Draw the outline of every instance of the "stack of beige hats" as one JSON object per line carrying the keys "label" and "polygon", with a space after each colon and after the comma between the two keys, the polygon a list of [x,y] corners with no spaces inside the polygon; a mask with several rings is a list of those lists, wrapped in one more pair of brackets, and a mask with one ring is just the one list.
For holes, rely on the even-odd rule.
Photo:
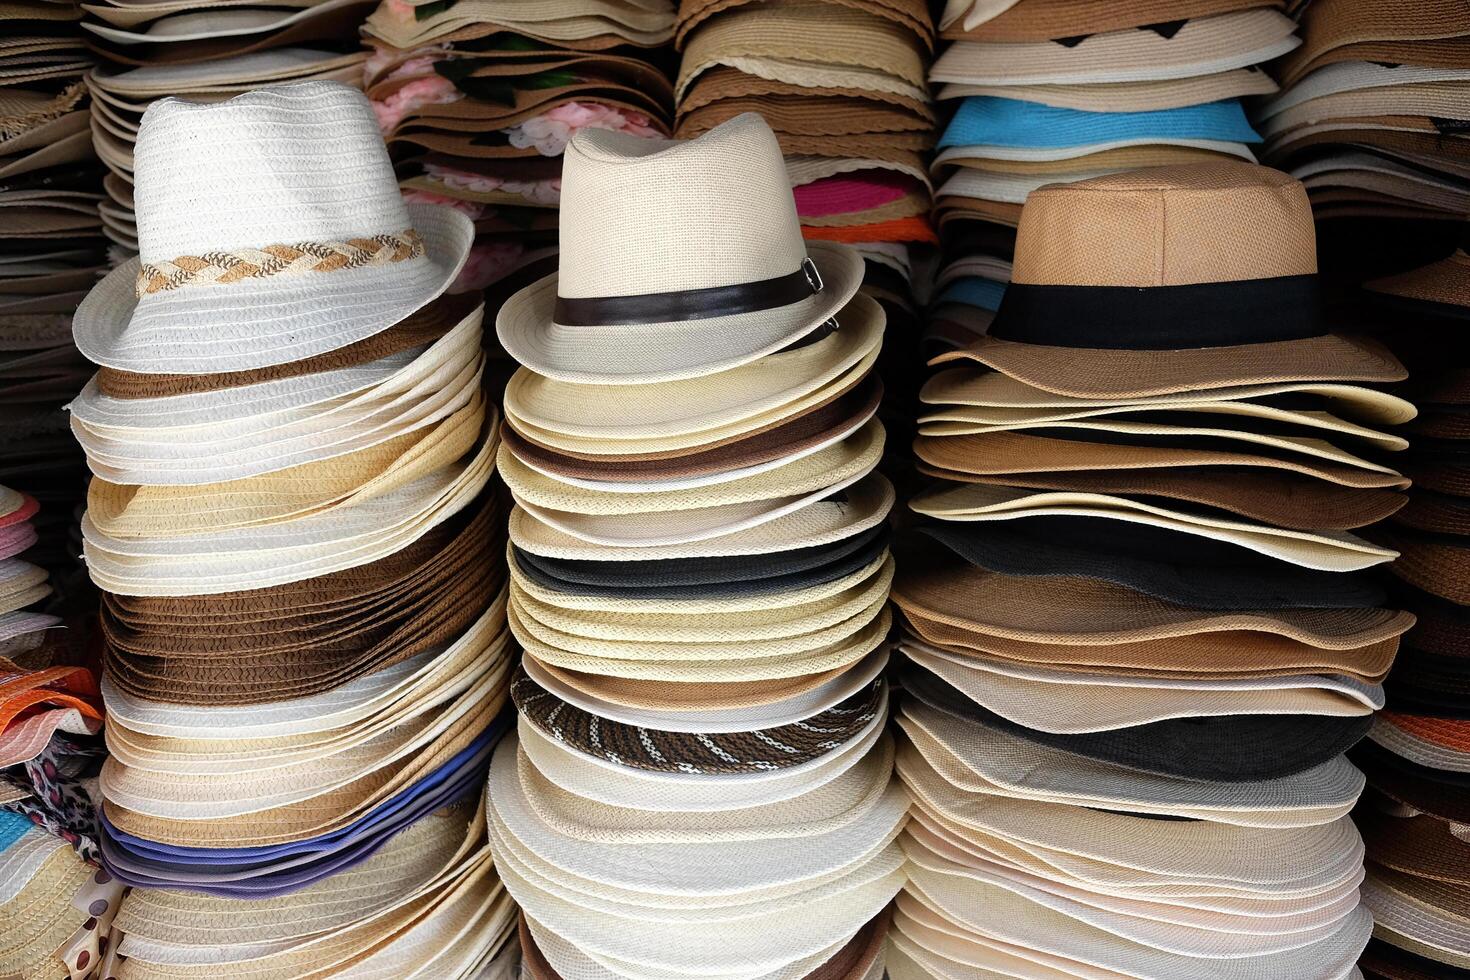
{"label": "stack of beige hats", "polygon": [[512,492],[510,627],[526,653],[511,693],[520,710],[519,735],[495,752],[487,795],[491,845],[507,886],[524,911],[532,977],[777,977],[877,975],[880,914],[901,885],[903,796],[891,780],[892,743],[885,729],[886,600],[893,569],[883,526],[895,494],[875,469],[885,438],[873,416],[881,391],[870,374],[884,330],[880,307],[857,293],[863,262],[846,246],[803,241],[777,138],[758,116],[742,114],[691,142],[652,142],[602,130],[578,134],[566,151],[559,273],[518,292],[499,312],[500,341],[524,365],[508,386],[501,470]]}
{"label": "stack of beige hats", "polygon": [[108,170],[101,213],[115,264],[139,252],[134,196],[134,146],[143,112],[156,100],[173,95],[197,102],[218,102],[252,90],[304,80],[334,80],[360,87],[364,54],[357,47],[357,29],[372,0],[278,0],[247,4],[193,0],[105,0],[84,5],[83,27],[98,65],[86,77],[95,107],[91,120],[92,142]]}
{"label": "stack of beige hats", "polygon": [[366,68],[366,85],[409,200],[447,202],[476,220],[477,239],[461,281],[466,289],[487,289],[487,307],[493,312],[509,294],[555,270],[561,156],[571,136],[584,129],[610,130],[643,137],[668,137],[673,121],[673,88],[662,65],[675,20],[672,0],[600,0],[596,2],[544,2],[540,0],[502,0],[440,4],[382,0],[362,30],[372,52]]}
{"label": "stack of beige hats", "polygon": [[7,422],[0,434],[0,479],[34,494],[43,504],[43,540],[36,559],[55,571],[76,573],[75,561],[68,556],[68,529],[85,486],[85,467],[67,432],[62,405],[80,389],[90,371],[71,342],[71,314],[79,300],[103,272],[107,258],[98,213],[102,177],[87,136],[89,105],[82,77],[90,63],[77,22],[81,14],[74,5],[43,0],[18,0],[0,5],[0,408]]}
{"label": "stack of beige hats", "polygon": [[1306,185],[1319,219],[1335,217],[1460,220],[1470,217],[1470,145],[1465,132],[1470,119],[1470,19],[1463,4],[1441,0],[1364,3],[1359,0],[1313,0],[1302,12],[1301,30],[1304,44],[1274,67],[1284,91],[1257,109],[1257,126],[1267,140],[1262,159],[1297,176]]}
{"label": "stack of beige hats", "polygon": [[911,878],[897,906],[889,969],[895,979],[1005,975],[1338,980],[1352,975],[1373,923],[1359,896],[1365,849],[1349,815],[1365,779],[1342,754],[1367,734],[1401,635],[1414,623],[1366,572],[1396,555],[1355,532],[1403,505],[1404,478],[1378,459],[1405,445],[1384,428],[1414,417],[1413,406],[1375,387],[1404,378],[1404,369],[1376,342],[1334,334],[1320,313],[1311,211],[1300,183],[1254,164],[1224,163],[1140,170],[1045,187],[1030,194],[1019,224],[1014,277],[989,336],[938,359],[916,448],[923,470],[946,481],[910,503],[929,523],[901,548],[893,596],[906,625],[898,771],[915,805],[904,843]]}
{"label": "stack of beige hats", "polygon": [[124,976],[325,975],[443,978],[476,976],[513,941],[513,912],[488,856],[475,809],[491,747],[505,727],[512,651],[505,623],[503,509],[492,484],[498,415],[483,396],[480,300],[446,293],[471,247],[472,223],[451,209],[403,203],[370,106],[359,90],[316,80],[247,94],[209,105],[165,99],[148,109],[138,130],[136,180],[141,256],[112,272],[76,311],[77,346],[103,367],[72,406],[74,430],[94,471],[83,528],[87,566],[101,589],[109,758],[101,776],[103,866],[134,888]]}
{"label": "stack of beige hats", "polygon": [[1276,92],[1276,85],[1258,66],[1300,45],[1280,0],[1147,0],[1123,4],[1101,0],[976,0],[950,3],[941,21],[941,39],[948,41],[929,73],[939,99],[957,106],[932,163],[937,190],[936,221],[946,246],[946,263],[937,280],[937,304],[929,335],[935,351],[961,346],[983,332],[998,306],[1008,275],[1015,229],[1025,197],[1038,186],[1139,167],[1235,158],[1253,160],[1250,145],[1260,140],[1247,121],[1240,99]]}

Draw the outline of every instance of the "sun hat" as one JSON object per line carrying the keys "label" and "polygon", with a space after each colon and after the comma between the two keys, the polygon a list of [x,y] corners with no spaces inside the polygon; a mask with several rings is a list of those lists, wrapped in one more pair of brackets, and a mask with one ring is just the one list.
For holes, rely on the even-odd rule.
{"label": "sun hat", "polygon": [[1395,276],[1373,280],[1365,284],[1366,289],[1404,308],[1438,316],[1462,318],[1470,315],[1470,271],[1470,252],[1462,245],[1454,254],[1436,263]]}
{"label": "sun hat", "polygon": [[[1284,60],[1279,67],[1282,83],[1290,85],[1318,67],[1345,61],[1420,63],[1416,58],[1377,57],[1377,48],[1395,43],[1416,42],[1431,49],[1435,40],[1463,37],[1466,33],[1465,25],[1454,3],[1442,2],[1409,5],[1391,4],[1365,9],[1341,0],[1314,0],[1302,14],[1304,45]],[[1406,49],[1411,51],[1419,45],[1409,44]]]}
{"label": "sun hat", "polygon": [[1280,7],[1282,3],[1257,0],[1191,0],[1183,4],[1170,0],[1149,0],[1120,9],[1102,0],[1064,0],[1060,3],[1048,3],[1037,0],[1019,0],[995,16],[971,26],[948,25],[942,36],[946,38],[1014,42],[1066,39],[1166,24],[1171,27],[1176,23],[1261,7]]}
{"label": "sun hat", "polygon": [[[214,106],[163,100],[150,110],[139,133],[137,198],[144,220],[139,229],[140,264],[127,263],[109,275],[80,305],[73,325],[79,348],[91,359],[114,369],[198,373],[251,369],[318,354],[366,338],[409,316],[447,289],[468,254],[472,230],[469,220],[452,209],[402,204],[373,116],[361,94],[339,84],[308,82],[245,95]],[[259,140],[303,126],[341,138],[329,161],[297,157],[291,140],[273,144],[286,157],[223,152],[230,132],[258,148]],[[229,217],[230,229],[198,219],[197,208],[171,204],[173,194],[199,195],[194,179],[206,182],[217,197],[209,211],[219,220]],[[262,337],[258,324],[231,323],[227,310],[277,308],[272,335]],[[322,206],[345,176],[352,178],[354,207],[346,212]],[[299,187],[272,190],[266,188],[267,167],[304,174]],[[187,255],[218,252],[231,249],[234,275]],[[376,174],[376,190],[364,194],[363,169]],[[334,322],[323,323],[322,309],[334,309]],[[181,318],[188,321],[187,332],[172,325]],[[175,179],[186,168],[193,180]]]}
{"label": "sun hat", "polygon": [[635,561],[549,558],[512,546],[511,563],[518,572],[547,589],[563,594],[651,599],[714,599],[769,595],[833,582],[880,561],[889,546],[886,525],[878,524],[826,544],[760,554]]}
{"label": "sun hat", "polygon": [[[1383,589],[1358,576],[1318,573],[1256,558],[1252,553],[1228,547],[1213,550],[1194,536],[1173,531],[1105,521],[1038,517],[1011,525],[964,527],[948,522],[920,527],[917,532],[950,549],[973,565],[1008,574],[1082,576],[1111,581],[1164,600],[1200,608],[1348,608],[1380,605],[1388,601]],[[914,556],[922,561],[922,549]]]}
{"label": "sun hat", "polygon": [[1100,32],[1070,31],[1068,45],[1049,40],[996,42],[962,35],[936,60],[930,74],[934,81],[986,84],[1100,84],[1181,78],[1212,74],[1269,61],[1296,48],[1302,42],[1295,35],[1295,23],[1277,11],[1262,7],[1188,19],[1170,18],[1166,29],[1141,28]]}
{"label": "sun hat", "polygon": [[[1308,202],[1299,182],[1255,165],[1223,164],[1115,175],[1037,190],[1029,199],[1018,236],[1013,278],[991,333],[965,350],[939,356],[934,364],[973,359],[1039,389],[1088,398],[1136,397],[1203,388],[1308,380],[1387,381],[1403,379],[1403,369],[1381,348],[1326,333],[1314,298],[1315,246]],[[1128,349],[1120,349],[1118,324],[1098,306],[1128,293]],[[1169,246],[1167,263],[1158,249],[1138,249],[1145,226]],[[1061,315],[1055,302],[1074,302],[1086,295],[1086,313]],[[1137,305],[1145,294],[1169,307],[1145,316]],[[1209,305],[1209,316],[1182,313],[1180,303]],[[1147,220],[1137,217],[1143,201],[1152,201]],[[1089,336],[1088,321],[1109,333]],[[1070,369],[1085,354],[1087,372]],[[1085,234],[1078,217],[1089,215]],[[1067,257],[1087,254],[1085,264]],[[1208,227],[1209,248],[1201,248]]]}
{"label": "sun hat", "polygon": [[1356,571],[1394,560],[1399,553],[1344,532],[1313,532],[1288,530],[1218,518],[1204,513],[1155,506],[1124,497],[1021,490],[968,482],[951,488],[941,487],[911,501],[911,507],[919,513],[955,521],[1001,521],[1039,516],[1111,519],[1192,534],[1235,545],[1306,568],[1335,572]]}
{"label": "sun hat", "polygon": [[[745,114],[688,143],[636,139],[598,130],[581,131],[568,146],[563,169],[560,272],[514,295],[497,315],[497,331],[503,345],[517,360],[538,374],[576,383],[635,384],[697,377],[740,366],[789,345],[833,317],[856,291],[862,263],[843,246],[802,242],[789,185],[774,136],[758,117]],[[627,236],[612,229],[641,227],[660,214],[678,223],[646,237],[660,241],[659,254],[644,254],[644,269],[631,270],[626,262]],[[674,186],[696,205],[679,207],[667,197]],[[744,188],[738,202],[728,192],[736,186]],[[608,211],[608,201],[618,201],[618,215]],[[672,185],[665,177],[676,170],[680,179]]]}
{"label": "sun hat", "polygon": [[[1112,583],[1080,578],[1010,576],[975,568],[957,557],[937,555],[917,569],[911,563],[893,588],[893,600],[910,620],[920,619],[1005,639],[1092,646],[1185,636],[1204,632],[1243,630],[1268,632],[1324,648],[1354,648],[1400,635],[1414,624],[1411,613],[1384,609],[1265,610],[1246,612],[1211,612],[1164,602]],[[967,597],[982,594],[989,599],[979,606]]]}
{"label": "sun hat", "polygon": [[1147,773],[1205,781],[1250,781],[1288,777],[1320,765],[1341,754],[1365,736],[1372,723],[1370,714],[1342,717],[1282,714],[1177,718],[1099,732],[1059,734],[1021,726],[977,704],[930,671],[910,670],[903,674],[904,689],[936,709],[967,720],[975,719],[1008,733],[1053,748]]}
{"label": "sun hat", "polygon": [[[1342,757],[1287,778],[1235,783],[1205,783],[1146,774],[1049,748],[982,724],[964,722],[917,701],[906,701],[897,722],[909,741],[941,776],[962,788],[999,795],[1170,816],[1195,817],[1244,826],[1284,827],[1328,823],[1348,813],[1363,788],[1363,777]],[[901,743],[900,754],[911,750]]]}
{"label": "sun hat", "polygon": [[[1242,452],[1079,439],[1006,432],[994,432],[975,435],[938,437],[920,435],[915,442],[915,452],[923,462],[940,469],[982,476],[1043,473],[1109,471],[1191,470],[1203,467],[1229,467],[1273,471],[1268,475],[1296,479],[1307,477],[1353,489],[1406,489],[1409,479],[1380,464],[1350,465],[1305,455],[1276,452],[1259,444],[1250,445],[1251,453]],[[1222,495],[1228,483],[1217,480]]]}
{"label": "sun hat", "polygon": [[1250,159],[1246,143],[1259,142],[1260,137],[1251,129],[1238,102],[1232,100],[1174,109],[1135,113],[1103,113],[1085,112],[1004,98],[969,97],[964,100],[939,141],[935,167],[976,157],[1002,161],[1073,160],[1079,172],[1110,170],[1087,159],[1088,155],[1116,148],[1158,144],[1177,144]]}
{"label": "sun hat", "polygon": [[886,478],[874,471],[838,494],[750,528],[706,539],[678,544],[634,547],[596,544],[577,538],[538,519],[521,506],[513,510],[509,524],[511,541],[524,552],[552,558],[606,561],[724,557],[748,555],[762,555],[832,543],[877,526],[885,520],[893,504],[894,490]]}

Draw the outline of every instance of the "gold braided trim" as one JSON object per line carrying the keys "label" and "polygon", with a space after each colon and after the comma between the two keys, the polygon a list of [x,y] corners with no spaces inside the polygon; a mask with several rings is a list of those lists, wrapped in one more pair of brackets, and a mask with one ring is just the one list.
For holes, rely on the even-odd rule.
{"label": "gold braided trim", "polygon": [[166,261],[140,264],[134,291],[138,297],[188,286],[234,283],[244,279],[334,271],[394,263],[424,255],[425,247],[421,234],[412,228],[400,233],[352,239],[344,242],[309,242],[269,245],[262,248],[245,248],[228,251],[211,251],[198,256],[182,256]]}

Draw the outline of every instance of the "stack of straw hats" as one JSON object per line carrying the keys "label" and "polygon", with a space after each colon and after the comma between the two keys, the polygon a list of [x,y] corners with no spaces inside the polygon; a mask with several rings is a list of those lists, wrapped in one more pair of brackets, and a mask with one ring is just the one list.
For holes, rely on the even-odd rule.
{"label": "stack of straw hats", "polygon": [[[133,977],[296,969],[384,976],[466,977],[494,958],[514,930],[473,811],[491,748],[506,724],[511,649],[505,623],[503,508],[492,486],[497,415],[483,397],[480,300],[446,293],[474,239],[470,221],[451,209],[403,203],[368,100],[349,86],[314,80],[205,105],[162,99],[143,116],[136,148],[140,256],[109,274],[76,311],[77,346],[102,368],[73,405],[73,426],[94,471],[83,528],[88,569],[101,590],[110,758],[102,771],[104,864],[119,880],[137,886],[139,940],[121,946]],[[395,848],[395,839],[433,817],[423,836],[453,846]],[[214,897],[214,903],[179,897],[181,889]]]}
{"label": "stack of straw hats", "polygon": [[1046,187],[1031,193],[1020,222],[1012,283],[988,337],[938,359],[916,448],[923,470],[946,481],[911,504],[935,520],[901,549],[894,597],[905,623],[899,774],[915,801],[905,845],[911,878],[896,908],[894,978],[1022,969],[1028,960],[1067,975],[1116,974],[1137,977],[1348,977],[1372,925],[1358,898],[1364,848],[1348,815],[1364,782],[1342,753],[1367,733],[1400,635],[1414,622],[1361,573],[1395,555],[1352,531],[1401,507],[1406,480],[1374,458],[1404,445],[1382,427],[1413,417],[1412,405],[1370,386],[1403,378],[1403,368],[1376,343],[1334,335],[1318,314],[1311,211],[1300,183],[1254,164],[1223,163],[1142,170]]}
{"label": "stack of straw hats", "polygon": [[880,302],[887,314],[890,340],[880,369],[889,386],[884,417],[886,425],[911,425],[918,378],[909,385],[921,330],[920,311],[937,241],[929,220],[933,194],[924,160],[936,140],[938,122],[925,85],[925,73],[934,51],[934,25],[927,3],[916,0],[682,0],[674,40],[682,55],[676,85],[679,102],[678,137],[692,138],[743,112],[759,112],[774,129],[784,151],[805,238],[852,244],[865,259],[864,292]]}
{"label": "stack of straw hats", "polygon": [[1387,682],[1388,706],[1352,758],[1366,773],[1371,790],[1356,814],[1367,846],[1368,870],[1365,899],[1376,919],[1375,939],[1362,960],[1366,973],[1394,980],[1459,975],[1470,968],[1470,933],[1465,926],[1470,885],[1470,848],[1464,829],[1470,822],[1470,717],[1465,696],[1470,687],[1470,528],[1466,524],[1467,413],[1470,409],[1470,350],[1464,342],[1464,325],[1470,314],[1470,257],[1463,248],[1450,257],[1421,269],[1366,284],[1393,324],[1411,374],[1409,388],[1422,413],[1410,427],[1414,443],[1406,467],[1415,483],[1409,504],[1393,516],[1381,539],[1403,552],[1391,569],[1401,583],[1401,602],[1418,616]]}
{"label": "stack of straw hats", "polygon": [[1465,132],[1470,120],[1470,11],[1454,0],[1366,3],[1357,0],[1313,0],[1302,13],[1303,45],[1274,67],[1284,91],[1258,108],[1257,127],[1266,139],[1262,159],[1299,177],[1307,188],[1319,218],[1350,217],[1451,220],[1470,217],[1470,142]]}
{"label": "stack of straw hats", "polygon": [[53,615],[34,611],[33,607],[51,597],[53,591],[47,570],[19,556],[35,559],[40,536],[35,523],[40,506],[35,498],[0,485],[0,655],[33,666],[46,666],[55,658],[56,640],[52,632],[63,620]]}
{"label": "stack of straw hats", "polygon": [[372,49],[364,79],[409,200],[448,202],[476,220],[477,239],[461,283],[468,289],[486,289],[490,311],[516,290],[554,271],[561,156],[569,139],[582,129],[604,129],[645,137],[668,137],[673,119],[673,89],[656,48],[671,39],[675,12],[671,0],[601,0],[597,2],[547,3],[536,0],[465,0],[452,4],[383,0],[364,25],[365,39]]}
{"label": "stack of straw hats", "polygon": [[1152,0],[1123,4],[1097,0],[1021,0],[1012,3],[979,0],[951,4],[942,20],[941,38],[950,41],[929,72],[939,98],[957,106],[935,157],[936,218],[950,260],[936,281],[937,304],[930,332],[936,351],[963,346],[991,321],[1008,277],[1013,231],[1028,193],[1039,186],[1140,167],[1235,158],[1254,160],[1249,145],[1260,141],[1241,108],[1241,98],[1275,92],[1277,87],[1258,66],[1298,46],[1294,22],[1280,12],[1280,0]]}
{"label": "stack of straw hats", "polygon": [[65,839],[50,833],[20,814],[0,809],[0,919],[6,926],[0,933],[0,968],[6,976],[28,978],[78,978],[118,976],[114,947],[113,924],[124,888],[105,871],[85,861]]}
{"label": "stack of straw hats", "polygon": [[566,150],[559,272],[512,296],[496,320],[502,345],[524,365],[508,386],[500,469],[517,502],[510,519],[510,627],[526,653],[511,690],[520,712],[518,735],[496,750],[486,796],[492,847],[508,889],[524,910],[531,977],[874,977],[883,924],[873,922],[900,887],[902,859],[895,844],[906,804],[891,779],[892,743],[885,729],[886,600],[893,569],[884,529],[894,490],[874,468],[884,443],[872,370],[884,328],[881,308],[858,291],[863,261],[845,245],[803,241],[777,138],[757,115],[742,114],[690,142],[651,142],[604,131],[581,132]]}
{"label": "stack of straw hats", "polygon": [[0,401],[7,423],[0,437],[0,480],[25,487],[44,503],[45,539],[36,559],[54,570],[75,572],[75,563],[66,556],[67,529],[85,485],[85,467],[67,431],[62,405],[77,392],[90,372],[71,341],[71,314],[79,300],[103,272],[106,259],[98,212],[101,175],[87,136],[89,110],[82,77],[90,63],[76,23],[81,14],[74,5],[43,0],[18,0],[0,6]]}
{"label": "stack of straw hats", "polygon": [[202,103],[220,101],[256,89],[311,79],[340,81],[360,87],[364,53],[358,49],[357,30],[372,0],[268,0],[244,4],[230,0],[106,0],[84,4],[84,27],[98,65],[86,77],[93,98],[92,141],[107,170],[101,214],[115,264],[139,253],[134,196],[134,147],[142,115],[152,102],[171,95]]}

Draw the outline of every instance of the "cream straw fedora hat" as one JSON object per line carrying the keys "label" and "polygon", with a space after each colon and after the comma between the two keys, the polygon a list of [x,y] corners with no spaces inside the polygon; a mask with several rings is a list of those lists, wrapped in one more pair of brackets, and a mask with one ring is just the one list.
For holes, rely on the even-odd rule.
{"label": "cream straw fedora hat", "polygon": [[804,242],[781,150],[773,133],[759,116],[745,113],[690,142],[649,140],[601,130],[584,130],[568,145],[563,163],[559,272],[516,293],[501,307],[496,328],[505,350],[534,372],[564,381],[594,384],[632,384],[697,377],[733,368],[781,349],[832,319],[858,289],[864,264],[856,252],[838,243]]}
{"label": "cream straw fedora hat", "polygon": [[474,238],[473,222],[451,208],[403,203],[371,106],[360,92],[334,82],[301,82],[205,106],[166,98],[146,111],[134,153],[140,258],[118,267],[90,293],[77,310],[73,328],[79,350],[96,363],[128,371],[203,374],[257,368],[309,357],[364,339],[396,324],[444,292],[458,274]]}

